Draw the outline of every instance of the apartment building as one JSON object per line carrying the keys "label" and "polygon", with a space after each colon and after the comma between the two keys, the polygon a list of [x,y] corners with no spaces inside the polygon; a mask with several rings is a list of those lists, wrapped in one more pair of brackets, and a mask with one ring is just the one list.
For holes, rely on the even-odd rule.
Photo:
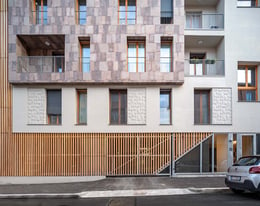
{"label": "apartment building", "polygon": [[1,139],[0,176],[83,176],[96,175],[111,176],[134,175],[173,175],[181,173],[204,173],[217,174],[223,172],[241,155],[260,154],[260,118],[259,89],[260,47],[257,43],[260,30],[260,2],[256,0],[206,0],[99,0],[3,0],[1,4],[1,83]]}

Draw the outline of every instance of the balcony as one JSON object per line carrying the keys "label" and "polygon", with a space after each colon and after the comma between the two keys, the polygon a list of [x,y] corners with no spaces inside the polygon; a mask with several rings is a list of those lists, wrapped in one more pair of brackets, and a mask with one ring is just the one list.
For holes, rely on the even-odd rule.
{"label": "balcony", "polygon": [[224,76],[225,74],[224,64],[224,60],[203,59],[202,59],[186,59],[185,62],[185,75],[188,76]]}
{"label": "balcony", "polygon": [[214,30],[223,30],[224,28],[224,15],[215,13],[213,14],[203,14],[200,12],[187,12],[186,15],[186,29],[203,30],[201,29]]}
{"label": "balcony", "polygon": [[47,73],[60,72],[58,73],[64,72],[64,56],[19,56],[17,59],[17,73]]}

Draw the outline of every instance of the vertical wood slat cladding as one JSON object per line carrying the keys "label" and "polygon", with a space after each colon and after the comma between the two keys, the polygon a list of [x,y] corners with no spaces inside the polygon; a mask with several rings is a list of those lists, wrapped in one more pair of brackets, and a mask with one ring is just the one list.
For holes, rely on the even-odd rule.
{"label": "vertical wood slat cladding", "polygon": [[0,164],[0,173],[6,175],[12,175],[13,170],[14,168],[12,166],[15,160],[12,155],[15,151],[10,149],[8,145],[12,144],[10,137],[11,133],[11,87],[8,81],[8,23],[7,19],[8,17],[7,13],[8,9],[8,5],[7,0],[1,0],[0,3],[0,153],[1,157]]}

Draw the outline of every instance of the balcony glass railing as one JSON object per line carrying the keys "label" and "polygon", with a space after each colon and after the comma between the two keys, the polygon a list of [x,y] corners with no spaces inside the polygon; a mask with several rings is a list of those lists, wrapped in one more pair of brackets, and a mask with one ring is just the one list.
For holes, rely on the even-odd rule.
{"label": "balcony glass railing", "polygon": [[237,0],[237,7],[260,7],[260,1],[258,0]]}
{"label": "balcony glass railing", "polygon": [[225,74],[224,61],[222,60],[204,59],[186,59],[185,62],[185,76],[224,76]]}
{"label": "balcony glass railing", "polygon": [[224,15],[222,14],[210,14],[192,13],[187,13],[186,16],[186,29],[224,29]]}
{"label": "balcony glass railing", "polygon": [[17,72],[20,73],[39,73],[50,72],[48,73],[55,72],[64,72],[65,68],[64,60],[64,56],[19,56],[17,59]]}

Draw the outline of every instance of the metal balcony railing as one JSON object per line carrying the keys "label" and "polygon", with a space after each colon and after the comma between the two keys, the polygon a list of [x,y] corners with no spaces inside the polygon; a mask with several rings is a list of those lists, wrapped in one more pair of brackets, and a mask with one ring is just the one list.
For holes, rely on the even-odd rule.
{"label": "metal balcony railing", "polygon": [[186,59],[185,62],[185,76],[223,76],[225,75],[225,71],[224,60],[203,59]]}
{"label": "metal balcony railing", "polygon": [[17,72],[20,73],[41,73],[48,72],[46,73],[57,72],[64,72],[65,69],[64,56],[19,56],[17,59]]}
{"label": "metal balcony railing", "polygon": [[260,7],[260,1],[258,0],[237,0],[237,7]]}
{"label": "metal balcony railing", "polygon": [[88,57],[81,57],[80,60],[80,71],[85,72],[90,72],[90,58]]}
{"label": "metal balcony railing", "polygon": [[186,16],[186,29],[224,29],[224,15],[222,14],[204,14],[198,13],[194,12],[196,13],[187,13]]}

